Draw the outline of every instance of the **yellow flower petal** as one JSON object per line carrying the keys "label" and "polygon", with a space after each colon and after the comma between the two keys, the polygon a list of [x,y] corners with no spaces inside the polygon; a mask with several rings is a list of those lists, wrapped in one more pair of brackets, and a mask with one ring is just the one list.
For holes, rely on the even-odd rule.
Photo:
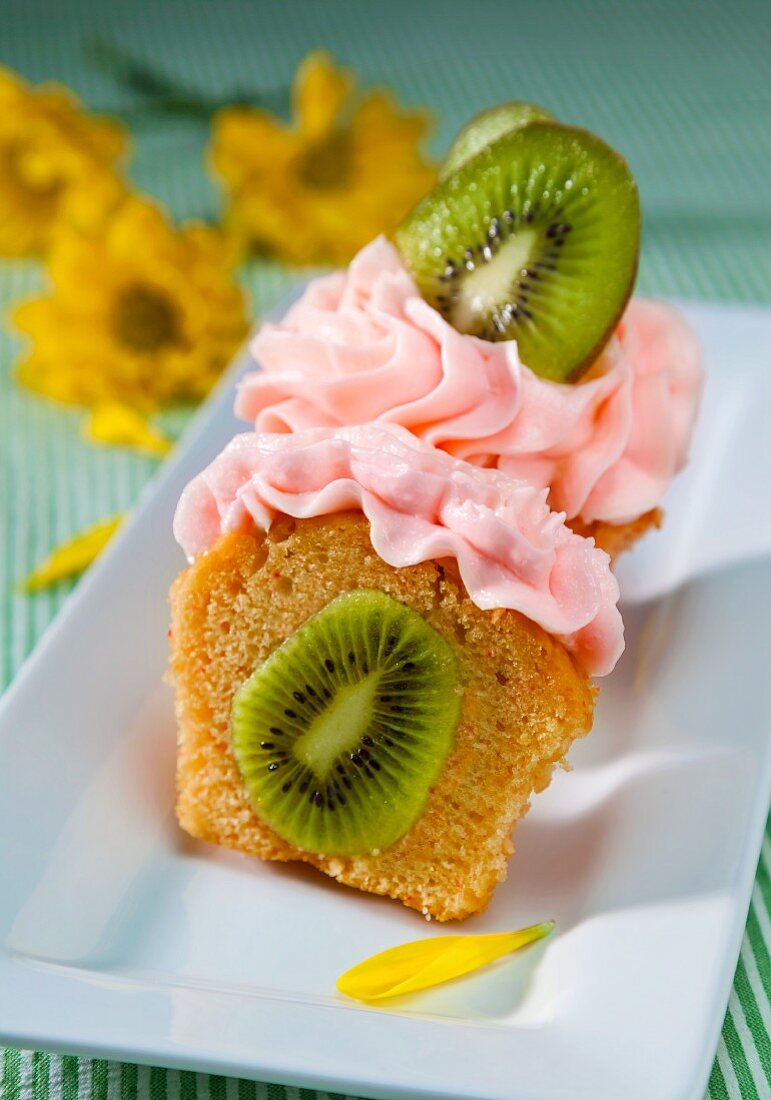
{"label": "yellow flower petal", "polygon": [[23,591],[30,593],[53,584],[83,571],[92,563],[109,541],[122,522],[123,516],[119,515],[90,527],[80,532],[71,539],[55,548],[38,568],[31,573],[21,585]]}
{"label": "yellow flower petal", "polygon": [[337,67],[329,54],[320,50],[309,54],[298,69],[293,86],[293,109],[297,119],[297,125],[307,139],[313,142],[325,137],[334,126],[337,117],[352,89],[353,81],[348,70]]}
{"label": "yellow flower petal", "polygon": [[115,446],[128,446],[153,457],[163,458],[171,450],[172,444],[170,440],[149,424],[146,418],[133,408],[116,402],[111,402],[97,406],[85,423],[83,431],[86,439],[95,442]]}
{"label": "yellow flower petal", "polygon": [[351,998],[368,1001],[373,1001],[419,991],[451,980],[483,967],[496,959],[549,935],[554,927],[554,921],[549,921],[513,932],[481,935],[437,937],[410,942],[375,955],[344,973],[337,982],[338,990]]}
{"label": "yellow flower petal", "polygon": [[283,178],[290,160],[296,153],[300,140],[297,134],[287,129],[277,118],[266,111],[253,107],[227,107],[217,112],[213,119],[211,143],[208,153],[208,159],[211,167],[229,189],[237,191],[245,186],[251,188],[260,182]]}

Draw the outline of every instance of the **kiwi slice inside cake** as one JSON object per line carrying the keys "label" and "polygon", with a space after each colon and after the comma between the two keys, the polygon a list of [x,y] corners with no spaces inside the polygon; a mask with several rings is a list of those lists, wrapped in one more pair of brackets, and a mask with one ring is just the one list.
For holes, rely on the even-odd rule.
{"label": "kiwi slice inside cake", "polygon": [[326,855],[353,855],[385,848],[407,832],[423,811],[431,786],[438,777],[452,746],[462,703],[459,663],[452,646],[416,612],[379,591],[358,590],[338,596],[287,640],[246,680],[234,697],[231,721],[232,748],[252,803],[259,817],[286,841],[309,852]]}
{"label": "kiwi slice inside cake", "polygon": [[443,180],[479,151],[492,142],[507,133],[535,121],[552,121],[553,117],[543,107],[520,100],[501,104],[477,114],[457,135],[439,171],[439,181]]}
{"label": "kiwi slice inside cake", "polygon": [[397,244],[424,297],[459,331],[493,341],[516,339],[522,361],[540,376],[557,381],[575,380],[594,361],[615,327],[632,290],[638,262],[640,231],[640,209],[637,188],[625,160],[602,140],[586,131],[546,122],[533,122],[492,142],[469,159],[422,200],[397,230]]}

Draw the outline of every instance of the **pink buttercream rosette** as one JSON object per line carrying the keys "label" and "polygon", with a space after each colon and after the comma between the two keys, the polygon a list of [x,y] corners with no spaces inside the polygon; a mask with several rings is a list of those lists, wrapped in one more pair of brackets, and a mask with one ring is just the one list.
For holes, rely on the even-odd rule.
{"label": "pink buttercream rosette", "polygon": [[494,466],[549,492],[550,506],[585,521],[628,522],[658,505],[670,482],[686,461],[703,379],[698,348],[689,328],[672,307],[646,300],[632,301],[603,355],[586,379],[572,386],[542,380],[520,362],[515,341],[495,344],[457,333],[420,295],[394,247],[381,237],[360,252],[347,271],[314,280],[279,325],[265,325],[254,341],[253,351],[263,370],[247,375],[239,389],[235,411],[260,431],[281,432],[373,422],[400,424],[431,445],[482,466]]}
{"label": "pink buttercream rosette", "polygon": [[589,675],[608,674],[623,650],[623,625],[616,605],[619,593],[607,554],[566,527],[563,516],[549,511],[544,492],[499,470],[478,468],[436,449],[397,426],[369,426],[302,430],[292,434],[245,433],[236,437],[214,461],[188,485],[179,502],[174,525],[175,535],[190,559],[208,550],[223,533],[258,527],[267,531],[278,514],[304,519],[358,508],[369,519],[373,549],[394,568],[452,556],[471,599],[482,609],[506,608],[518,611],[561,639]]}

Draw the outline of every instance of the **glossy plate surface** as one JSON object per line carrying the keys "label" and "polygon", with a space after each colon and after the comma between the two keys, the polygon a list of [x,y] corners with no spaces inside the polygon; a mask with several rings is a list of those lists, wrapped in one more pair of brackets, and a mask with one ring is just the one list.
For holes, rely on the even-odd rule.
{"label": "glossy plate surface", "polygon": [[[769,411],[771,404],[771,313],[693,305],[687,311],[705,345],[709,384],[691,465],[669,494],[666,525],[622,563],[628,650],[599,699],[595,731],[572,751],[573,773],[559,773],[517,833],[518,854],[487,913],[463,926],[431,926],[393,902],[357,894],[306,868],[260,864],[187,839],[173,822],[174,726],[170,691],[161,682],[166,660],[167,588],[184,561],[170,534],[173,508],[183,485],[237,430],[230,409],[238,363],[141,501],[132,521],[80,585],[0,705],[0,1034],[2,1042],[227,1073],[376,1097],[421,1096],[535,1100],[701,1100],[730,991],[768,806],[771,771],[771,541]],[[477,976],[383,1007],[361,1007],[335,994],[335,977],[365,956],[422,935],[508,930],[549,918],[559,922],[555,936]]]}

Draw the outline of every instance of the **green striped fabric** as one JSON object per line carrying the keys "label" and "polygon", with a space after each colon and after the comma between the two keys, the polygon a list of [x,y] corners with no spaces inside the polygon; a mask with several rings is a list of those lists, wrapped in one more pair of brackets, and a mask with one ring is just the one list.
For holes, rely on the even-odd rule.
{"label": "green striped fabric", "polygon": [[[404,102],[431,104],[438,115],[434,149],[438,154],[469,115],[504,98],[534,99],[565,120],[593,128],[627,155],[640,185],[645,213],[645,236],[639,287],[644,292],[688,298],[767,303],[771,284],[768,195],[771,172],[771,81],[771,6],[764,0],[669,2],[662,0],[543,0],[537,3],[390,0],[376,5],[355,0],[289,0],[248,4],[227,0],[158,0],[153,5],[122,0],[94,6],[91,0],[4,0],[0,20],[0,60],[34,81],[55,78],[69,84],[95,109],[130,107],[132,96],[86,65],[83,43],[100,35],[218,96],[237,88],[286,86],[300,58],[312,47],[324,46],[358,70],[364,81],[390,83]],[[24,598],[13,589],[51,546],[90,523],[132,506],[157,464],[121,451],[90,448],[79,438],[81,416],[21,393],[11,382],[18,347],[8,331],[0,331],[0,688],[7,685],[71,590],[71,583]],[[2,1054],[1,1100],[316,1100],[314,1091],[8,1049]],[[771,1075],[771,845],[765,841],[737,971],[707,1095],[714,1100],[768,1100]],[[213,216],[215,193],[200,164],[207,128],[179,120],[163,120],[137,130],[132,175],[138,186],[163,199],[177,216]],[[297,276],[276,264],[259,263],[244,272],[257,312],[266,311]],[[0,262],[0,310],[42,286],[44,276],[36,264]],[[165,423],[174,434],[185,418],[170,414]]]}

